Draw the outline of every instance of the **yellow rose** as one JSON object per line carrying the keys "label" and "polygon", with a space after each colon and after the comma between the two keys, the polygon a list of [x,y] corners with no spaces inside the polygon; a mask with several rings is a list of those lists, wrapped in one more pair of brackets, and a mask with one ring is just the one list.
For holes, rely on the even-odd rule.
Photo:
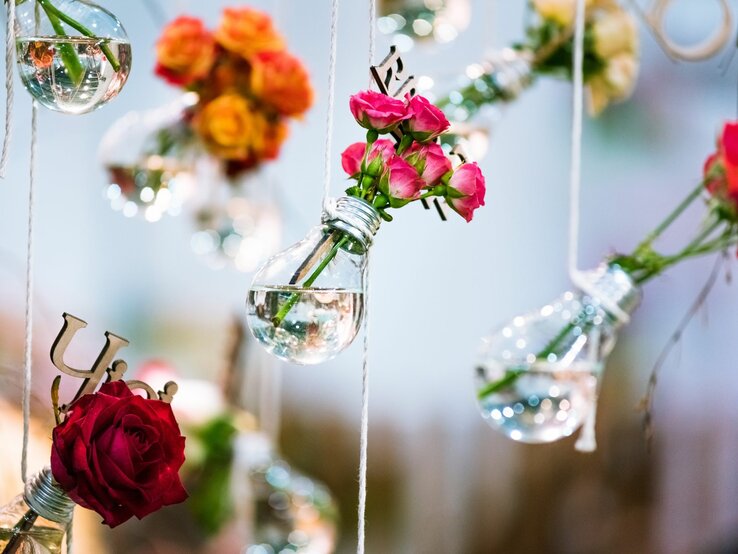
{"label": "yellow rose", "polygon": [[[563,27],[568,27],[574,24],[574,20],[577,6],[577,0],[533,0],[533,5],[534,9],[542,18],[553,22]],[[620,8],[616,0],[585,0],[585,8],[588,12],[598,9],[609,10]]]}
{"label": "yellow rose", "polygon": [[241,8],[225,8],[220,26],[215,33],[215,40],[228,50],[248,59],[255,55],[265,52],[276,52],[284,50],[285,46],[283,38],[274,28],[272,20],[266,13],[247,7]]}
{"label": "yellow rose", "polygon": [[215,155],[224,159],[241,160],[249,157],[250,149],[256,145],[261,145],[263,132],[262,118],[252,111],[250,105],[242,96],[235,94],[224,94],[207,103],[195,119],[195,127],[208,149]]}
{"label": "yellow rose", "polygon": [[606,60],[617,54],[626,53],[635,53],[638,48],[638,31],[636,23],[632,15],[623,10],[617,10],[604,13],[594,21],[592,28],[594,51],[600,59]]}
{"label": "yellow rose", "polygon": [[588,83],[589,91],[589,112],[594,116],[599,115],[610,103],[627,99],[632,93],[635,87],[639,68],[638,59],[632,54],[620,54],[610,59],[602,73],[590,79]]}

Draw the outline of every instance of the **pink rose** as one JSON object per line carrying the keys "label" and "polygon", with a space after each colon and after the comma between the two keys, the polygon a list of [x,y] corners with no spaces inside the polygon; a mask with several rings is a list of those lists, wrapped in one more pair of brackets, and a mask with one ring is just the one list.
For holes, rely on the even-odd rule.
{"label": "pink rose", "polygon": [[363,127],[370,130],[375,130],[380,133],[386,133],[391,131],[402,121],[409,117],[405,103],[402,101],[374,91],[368,90],[357,93],[350,97],[350,109],[357,122]]}
{"label": "pink rose", "polygon": [[[366,158],[367,167],[362,167],[366,150],[366,142],[356,142],[344,150],[341,156],[341,165],[346,173],[352,178],[356,178],[363,172],[378,175],[381,171],[382,167],[395,155],[395,145],[391,140],[385,139],[380,139],[373,144],[368,156]],[[377,167],[372,167],[371,163],[378,158]]]}
{"label": "pink rose", "polygon": [[399,156],[394,156],[388,163],[380,181],[380,189],[390,200],[391,207],[400,207],[406,204],[411,200],[417,199],[425,184],[415,168]]}
{"label": "pink rose", "polygon": [[485,179],[477,163],[465,163],[456,169],[448,184],[449,190],[446,197],[447,203],[468,222],[472,220],[474,211],[485,204],[485,196],[486,190]]}
{"label": "pink rose", "polygon": [[409,117],[405,125],[407,132],[416,140],[422,142],[427,142],[436,138],[445,132],[449,128],[450,124],[442,111],[437,107],[428,101],[425,97],[419,95],[412,97],[407,97],[407,110]]}
{"label": "pink rose", "polygon": [[404,158],[417,169],[428,188],[437,185],[445,174],[452,170],[452,166],[450,161],[439,144],[432,142],[427,144],[415,143],[406,153]]}
{"label": "pink rose", "polygon": [[341,161],[343,170],[352,178],[357,177],[361,172],[361,167],[366,148],[366,143],[358,142],[347,147],[341,155]]}
{"label": "pink rose", "polygon": [[[341,157],[343,170],[352,178],[356,178],[362,171],[366,172],[366,168],[362,168],[362,164],[366,149],[366,143],[359,142],[351,145],[343,152]],[[391,159],[395,154],[395,149],[394,144],[391,140],[385,139],[381,139],[374,142],[365,162],[369,165],[379,156],[382,165]],[[374,173],[380,173],[379,168]]]}

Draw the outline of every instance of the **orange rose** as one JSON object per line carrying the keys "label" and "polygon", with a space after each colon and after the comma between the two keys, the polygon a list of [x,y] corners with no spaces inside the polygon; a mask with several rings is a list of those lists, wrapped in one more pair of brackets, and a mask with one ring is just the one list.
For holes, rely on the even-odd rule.
{"label": "orange rose", "polygon": [[196,18],[181,16],[166,26],[156,45],[157,59],[156,73],[172,84],[186,86],[208,74],[215,60],[215,41],[212,35],[204,26],[202,21]]}
{"label": "orange rose", "polygon": [[269,160],[273,160],[277,158],[280,152],[282,144],[288,136],[289,132],[288,125],[281,121],[271,124],[267,124],[261,147],[257,149],[255,153],[258,157]]}
{"label": "orange rose", "polygon": [[265,52],[255,56],[252,60],[252,68],[251,83],[252,91],[266,103],[274,107],[279,113],[289,116],[294,116],[304,113],[313,103],[313,91],[306,68],[297,58],[286,52]]}
{"label": "orange rose", "polygon": [[221,158],[234,160],[247,158],[251,148],[259,146],[263,140],[265,124],[261,115],[252,111],[248,102],[242,97],[236,94],[225,94],[206,104],[195,120],[195,127],[208,148],[213,154]]}
{"label": "orange rose", "polygon": [[283,38],[276,30],[270,17],[263,12],[246,7],[242,8],[226,8],[220,26],[215,33],[215,40],[225,48],[248,59],[259,53],[282,51],[285,47]]}

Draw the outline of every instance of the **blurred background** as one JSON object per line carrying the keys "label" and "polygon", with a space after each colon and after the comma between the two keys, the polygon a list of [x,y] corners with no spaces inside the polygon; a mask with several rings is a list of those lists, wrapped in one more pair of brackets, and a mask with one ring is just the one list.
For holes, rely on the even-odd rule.
{"label": "blurred background", "polygon": [[[738,373],[733,350],[738,302],[735,288],[723,277],[663,368],[655,399],[655,443],[647,452],[638,405],[658,354],[706,280],[714,260],[701,259],[686,263],[646,287],[644,301],[610,359],[602,387],[597,424],[599,449],[591,455],[574,451],[575,438],[548,445],[518,445],[487,427],[474,401],[473,368],[481,337],[512,317],[538,307],[570,287],[566,271],[567,209],[571,85],[543,78],[503,112],[493,129],[489,153],[481,163],[488,182],[487,204],[469,225],[456,216],[446,223],[420,208],[404,210],[378,234],[372,260],[370,416],[367,526],[367,552],[460,553],[738,552]],[[133,369],[152,357],[168,361],[184,376],[218,380],[228,347],[233,316],[242,316],[251,275],[228,267],[214,271],[192,251],[193,220],[185,213],[153,223],[114,212],[105,196],[107,177],[96,155],[101,138],[114,121],[130,110],[158,107],[178,94],[153,75],[154,44],[161,27],[142,1],[101,1],[123,21],[134,47],[132,77],[118,99],[102,110],[77,118],[41,110],[35,237],[36,316],[34,343],[36,416],[48,423],[47,392],[54,370],[47,355],[66,310],[91,324],[75,338],[66,362],[89,368],[101,347],[106,329],[131,341],[121,354]],[[585,122],[581,241],[581,265],[591,267],[611,251],[630,249],[697,183],[722,121],[736,116],[736,64],[720,70],[732,48],[703,63],[677,63],[666,57],[646,29],[642,28],[642,71],[633,99]],[[285,459],[330,487],[341,513],[338,553],[355,551],[362,343],[358,341],[334,361],[314,367],[283,366],[279,446]],[[316,91],[316,106],[294,126],[280,158],[263,173],[275,188],[282,209],[284,246],[299,239],[320,220],[330,3],[326,1],[254,0],[249,4],[273,13],[291,48],[308,65]],[[19,394],[22,362],[25,245],[31,101],[17,81],[15,133],[7,179],[0,184],[0,353],[8,415],[0,420],[3,436],[18,437],[18,420],[11,413]],[[525,1],[472,0],[471,24],[451,44],[418,46],[402,56],[415,75],[450,75],[483,58],[487,49],[511,44],[522,37]],[[343,1],[340,14],[333,165],[333,194],[345,188],[338,157],[345,146],[363,137],[348,111],[348,96],[367,85],[367,3]],[[191,552],[195,546],[157,546],[148,539],[155,533],[177,536],[180,520],[165,511],[155,525],[130,522],[114,532],[98,531],[111,552]],[[679,0],[669,14],[667,29],[678,40],[695,43],[711,33],[720,17],[719,2]],[[185,11],[215,26],[228,0],[158,2],[167,19]],[[16,472],[15,439],[6,439],[2,464]],[[377,58],[383,57],[390,43],[380,34]],[[697,209],[682,231],[698,224]],[[4,502],[21,488],[5,490]],[[51,427],[39,426],[41,440]]]}

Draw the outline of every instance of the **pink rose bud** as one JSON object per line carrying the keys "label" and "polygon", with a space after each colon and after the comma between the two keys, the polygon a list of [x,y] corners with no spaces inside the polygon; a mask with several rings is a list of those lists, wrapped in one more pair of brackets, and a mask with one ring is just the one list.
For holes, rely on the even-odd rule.
{"label": "pink rose bud", "polygon": [[447,203],[468,222],[472,221],[474,211],[485,204],[485,196],[486,190],[485,179],[477,163],[465,163],[456,169],[448,184],[449,190],[446,197]]}
{"label": "pink rose bud", "polygon": [[431,103],[423,96],[417,95],[408,99],[407,110],[410,117],[405,125],[407,132],[416,140],[422,142],[427,142],[436,138],[445,132],[449,128],[450,124],[442,111],[437,107]]}
{"label": "pink rose bud", "polygon": [[345,149],[341,156],[341,161],[343,169],[351,178],[357,177],[361,172],[361,166],[366,148],[366,144],[362,142],[357,142]]}
{"label": "pink rose bud", "polygon": [[439,144],[432,142],[427,144],[415,143],[406,153],[404,158],[418,170],[427,187],[432,187],[438,184],[443,176],[453,169],[450,161]]}
{"label": "pink rose bud", "polygon": [[409,117],[405,103],[401,100],[370,90],[357,93],[350,97],[350,109],[357,122],[363,127],[370,130],[375,130],[380,133],[386,133],[391,131],[402,121]]}
{"label": "pink rose bud", "polygon": [[388,163],[380,181],[380,188],[390,200],[391,207],[400,207],[406,204],[411,200],[417,199],[425,184],[414,167],[399,156],[394,156]]}
{"label": "pink rose bud", "polygon": [[[351,145],[342,153],[341,158],[342,166],[345,172],[352,178],[356,178],[363,172],[367,173],[368,169],[375,169],[368,172],[378,175],[381,171],[383,165],[395,155],[395,149],[394,144],[391,140],[385,139],[381,139],[374,142],[366,160],[367,167],[362,167],[366,150],[366,143],[358,142]],[[372,162],[378,159],[379,168],[370,168]]]}

